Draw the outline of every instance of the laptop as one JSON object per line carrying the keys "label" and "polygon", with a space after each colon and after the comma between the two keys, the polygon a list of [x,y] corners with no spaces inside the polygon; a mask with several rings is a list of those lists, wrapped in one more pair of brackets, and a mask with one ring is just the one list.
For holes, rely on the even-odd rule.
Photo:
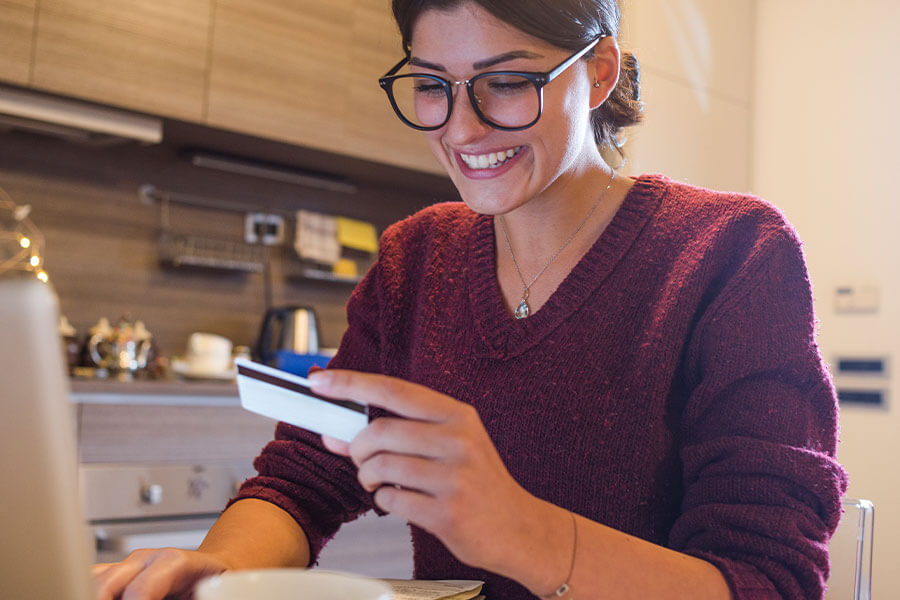
{"label": "laptop", "polygon": [[51,288],[33,278],[0,278],[0,499],[0,530],[4,533],[0,550],[0,597],[19,600],[93,600],[94,594],[90,571],[93,556],[78,489],[74,411],[68,400],[68,383],[63,362],[63,352],[58,330],[58,301]]}

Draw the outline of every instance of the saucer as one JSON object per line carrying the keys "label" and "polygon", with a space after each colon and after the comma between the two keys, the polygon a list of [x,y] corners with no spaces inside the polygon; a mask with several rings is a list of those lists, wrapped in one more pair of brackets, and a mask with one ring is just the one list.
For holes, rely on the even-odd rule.
{"label": "saucer", "polygon": [[224,371],[212,371],[202,368],[195,364],[180,358],[171,358],[171,366],[174,373],[182,377],[190,379],[201,379],[224,380],[222,381],[233,380],[236,376],[236,368],[233,367]]}

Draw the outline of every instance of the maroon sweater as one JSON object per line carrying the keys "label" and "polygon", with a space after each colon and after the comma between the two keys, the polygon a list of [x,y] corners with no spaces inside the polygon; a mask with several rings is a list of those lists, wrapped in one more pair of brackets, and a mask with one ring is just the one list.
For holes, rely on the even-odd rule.
{"label": "maroon sweater", "polygon": [[[838,521],[846,476],[834,459],[837,424],[835,395],[817,348],[810,288],[799,239],[777,210],[757,198],[702,190],[658,176],[641,176],[606,230],[539,312],[517,321],[506,310],[497,281],[492,217],[476,214],[459,202],[431,207],[389,228],[382,237],[379,260],[353,294],[347,308],[349,327],[330,366],[383,373],[421,383],[475,406],[512,476],[534,495],[625,532],[710,561],[722,570],[737,598],[820,598],[828,571],[827,542]],[[268,499],[291,513],[308,535],[314,556],[340,525],[372,507],[372,499],[356,482],[354,465],[323,450],[316,437],[283,423],[255,463],[260,475],[246,483],[238,496]],[[487,598],[498,600],[533,598],[520,584],[460,563],[434,536],[412,526],[416,578],[485,579]]]}

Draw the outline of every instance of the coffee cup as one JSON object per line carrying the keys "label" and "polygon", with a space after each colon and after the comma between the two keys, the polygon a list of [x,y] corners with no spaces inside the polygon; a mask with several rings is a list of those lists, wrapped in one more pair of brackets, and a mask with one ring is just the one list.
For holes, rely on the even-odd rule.
{"label": "coffee cup", "polygon": [[201,581],[194,590],[195,600],[270,600],[274,598],[282,598],[294,600],[391,600],[393,594],[390,586],[383,581],[346,573],[330,571],[289,568],[248,570],[227,572]]}
{"label": "coffee cup", "polygon": [[185,358],[191,371],[196,373],[221,374],[229,371],[232,367],[232,343],[229,339],[216,334],[200,332],[196,332],[189,335],[187,351]]}

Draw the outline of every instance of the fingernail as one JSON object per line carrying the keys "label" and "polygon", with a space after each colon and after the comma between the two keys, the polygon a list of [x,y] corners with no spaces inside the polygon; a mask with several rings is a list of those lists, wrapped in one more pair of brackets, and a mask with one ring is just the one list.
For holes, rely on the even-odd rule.
{"label": "fingernail", "polygon": [[322,386],[328,383],[330,376],[325,370],[318,370],[308,374],[307,379],[310,388]]}

